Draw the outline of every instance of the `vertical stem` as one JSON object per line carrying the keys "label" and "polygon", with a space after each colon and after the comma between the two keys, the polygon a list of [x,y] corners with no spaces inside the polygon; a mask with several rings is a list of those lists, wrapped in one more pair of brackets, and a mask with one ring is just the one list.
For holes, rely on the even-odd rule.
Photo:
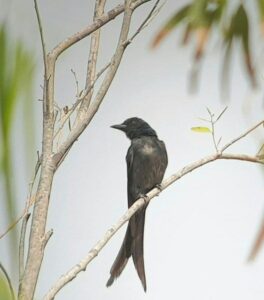
{"label": "vertical stem", "polygon": [[36,199],[34,207],[31,227],[29,245],[26,264],[23,278],[19,286],[18,300],[32,300],[34,295],[35,290],[40,270],[44,254],[45,242],[45,233],[49,202],[54,173],[55,173],[55,166],[53,162],[52,154],[54,127],[54,111],[53,107],[54,99],[54,87],[55,65],[55,59],[53,56],[47,55],[47,71],[44,84],[43,107],[43,135],[42,152],[41,171],[38,188],[37,187]]}

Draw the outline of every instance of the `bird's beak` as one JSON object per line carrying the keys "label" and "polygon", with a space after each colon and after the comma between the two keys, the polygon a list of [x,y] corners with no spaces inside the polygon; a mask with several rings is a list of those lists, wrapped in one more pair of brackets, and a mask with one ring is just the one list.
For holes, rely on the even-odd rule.
{"label": "bird's beak", "polygon": [[125,130],[127,126],[124,124],[118,124],[116,125],[112,125],[111,128],[118,129],[122,131],[126,131]]}

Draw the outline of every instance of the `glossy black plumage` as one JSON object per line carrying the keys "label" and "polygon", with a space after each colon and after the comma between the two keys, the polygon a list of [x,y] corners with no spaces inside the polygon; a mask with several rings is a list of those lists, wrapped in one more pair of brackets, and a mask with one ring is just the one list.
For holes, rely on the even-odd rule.
{"label": "glossy black plumage", "polygon": [[[167,154],[164,142],[159,140],[156,133],[144,120],[137,118],[129,118],[121,124],[112,126],[112,127],[123,131],[132,142],[128,150],[126,158],[127,166],[127,180],[128,208],[139,198],[144,195],[157,185],[161,183],[167,166]],[[118,254],[114,262],[110,271],[110,277],[106,286],[112,285],[113,281],[121,274],[127,263],[128,259],[132,256],[134,264],[145,291],[146,291],[146,280],[144,264],[144,251],[143,247],[144,237],[144,230],[146,205],[134,215],[129,221],[125,237]]]}

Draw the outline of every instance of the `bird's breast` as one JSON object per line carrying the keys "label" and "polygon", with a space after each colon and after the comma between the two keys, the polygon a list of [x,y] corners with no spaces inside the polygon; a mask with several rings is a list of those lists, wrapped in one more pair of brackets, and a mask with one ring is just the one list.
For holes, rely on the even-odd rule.
{"label": "bird's breast", "polygon": [[141,149],[141,152],[145,155],[149,155],[153,154],[154,150],[153,146],[149,144],[145,144]]}

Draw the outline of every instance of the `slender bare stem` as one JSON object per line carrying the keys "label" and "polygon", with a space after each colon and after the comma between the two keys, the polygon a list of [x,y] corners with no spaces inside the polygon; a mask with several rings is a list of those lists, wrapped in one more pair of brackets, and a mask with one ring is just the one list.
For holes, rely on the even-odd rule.
{"label": "slender bare stem", "polygon": [[[93,93],[93,88],[90,88],[90,87],[94,85],[94,81],[96,76],[96,68],[100,42],[100,27],[99,29],[92,33],[91,37],[90,50],[88,61],[87,70],[86,82],[85,89],[87,90],[89,89],[89,93],[85,96],[80,106],[80,108],[78,112],[78,115],[82,114],[86,114],[87,111],[91,101]],[[95,4],[94,13],[94,17],[93,21],[95,22],[97,19],[101,17],[104,11],[106,0],[96,0]],[[77,116],[77,120],[82,118],[81,116]]]}
{"label": "slender bare stem", "polygon": [[[45,235],[45,230],[49,203],[51,188],[55,169],[51,157],[53,149],[54,115],[54,89],[55,67],[55,58],[52,54],[45,55],[44,65],[45,69],[43,96],[43,130],[42,151],[41,170],[39,182],[36,194],[36,199],[34,205],[27,256],[25,268],[22,279],[19,286],[18,300],[29,300],[33,299],[34,294],[44,254],[43,239]],[[42,34],[42,45],[44,45],[44,39]],[[36,10],[36,14],[39,15],[38,10]]]}
{"label": "slender bare stem", "polygon": [[44,64],[45,74],[47,73],[47,66],[46,55],[46,51],[44,39],[44,35],[42,25],[40,14],[39,12],[37,0],[34,0],[35,10],[38,22],[38,26],[40,34],[42,49],[43,60]]}
{"label": "slender bare stem", "polygon": [[24,216],[21,228],[20,240],[19,247],[19,282],[21,282],[23,277],[25,264],[24,263],[24,257],[25,243],[25,239],[27,224],[30,217],[30,213],[26,213],[26,215]]}
{"label": "slender bare stem", "polygon": [[262,120],[253,127],[249,129],[249,130],[242,134],[238,137],[234,139],[224,146],[221,151],[223,152],[224,151],[232,145],[243,138],[256,129],[260,126],[264,124],[264,120]]}
{"label": "slender bare stem", "polygon": [[[124,12],[125,8],[125,4],[121,4],[119,5],[118,5],[113,9],[104,14],[92,24],[81,30],[65,40],[61,42],[53,49],[51,54],[56,58],[62,53],[70,47],[84,38],[88,36],[95,31],[100,28],[119,15]],[[139,6],[145,3],[151,1],[149,0],[137,0],[139,1],[134,1],[132,5],[131,6],[133,10],[137,8]]]}
{"label": "slender bare stem", "polygon": [[54,139],[56,138],[59,133],[60,133],[64,126],[67,121],[76,110],[78,106],[83,100],[89,92],[94,86],[96,82],[100,77],[107,69],[110,65],[110,63],[109,63],[99,71],[96,76],[93,83],[89,88],[89,89],[85,91],[78,97],[76,101],[69,110],[67,114],[63,120],[61,122],[60,126],[54,135]]}
{"label": "slender bare stem", "polygon": [[152,20],[152,17],[158,13],[160,11],[161,7],[157,9],[158,5],[160,1],[161,0],[157,0],[149,13],[145,19],[141,24],[133,35],[124,43],[129,44],[130,44],[139,33],[148,25],[150,20]]}

